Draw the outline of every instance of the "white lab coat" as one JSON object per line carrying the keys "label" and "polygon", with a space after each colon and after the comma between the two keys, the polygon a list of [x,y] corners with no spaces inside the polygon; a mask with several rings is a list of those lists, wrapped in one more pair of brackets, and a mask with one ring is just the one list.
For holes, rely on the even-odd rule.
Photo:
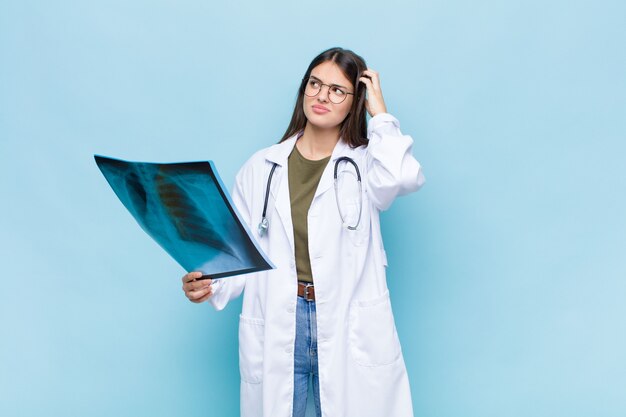
{"label": "white lab coat", "polygon": [[[379,212],[388,208],[397,196],[417,190],[424,182],[420,165],[411,154],[413,139],[401,133],[397,119],[386,113],[371,118],[368,127],[369,146],[352,149],[342,141],[338,142],[322,175],[308,214],[309,249],[316,296],[319,376],[322,417],[408,417],[413,415],[409,383],[392,313],[385,271],[387,262],[380,229]],[[243,166],[237,176],[232,197],[234,202],[264,251],[275,265],[276,269],[216,281],[210,302],[218,311],[245,289],[239,328],[239,360],[241,379],[241,417],[290,417],[293,408],[295,317],[297,282],[288,180],[288,158],[297,139],[295,135],[285,141],[255,153]],[[358,164],[363,180],[363,206],[358,230],[352,231],[341,225],[333,184],[334,161],[341,156],[350,156]],[[354,171],[350,164],[341,163],[339,173],[345,181],[338,192],[346,223],[354,225],[358,216],[358,196]],[[262,215],[268,176],[273,162],[278,164],[272,181],[267,214],[270,224],[267,235],[260,237],[256,231]]]}

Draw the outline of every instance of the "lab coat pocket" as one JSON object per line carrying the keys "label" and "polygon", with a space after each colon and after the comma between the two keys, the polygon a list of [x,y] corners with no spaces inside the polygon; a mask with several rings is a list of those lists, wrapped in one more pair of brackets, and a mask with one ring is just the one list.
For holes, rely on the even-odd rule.
{"label": "lab coat pocket", "polygon": [[239,330],[239,360],[241,379],[246,382],[250,383],[257,384],[262,382],[264,343],[264,320],[259,318],[251,318],[240,315]]}
{"label": "lab coat pocket", "polygon": [[349,341],[351,353],[356,363],[363,366],[374,367],[392,364],[401,356],[401,349],[395,325],[388,290],[382,296],[366,301],[356,301],[351,304],[349,324]]}

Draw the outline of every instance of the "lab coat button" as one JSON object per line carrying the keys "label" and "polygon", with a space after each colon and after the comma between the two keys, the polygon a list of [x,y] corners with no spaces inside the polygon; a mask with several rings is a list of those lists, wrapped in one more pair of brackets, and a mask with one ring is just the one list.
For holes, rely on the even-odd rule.
{"label": "lab coat button", "polygon": [[285,352],[289,354],[293,352],[293,346],[289,346],[285,348]]}

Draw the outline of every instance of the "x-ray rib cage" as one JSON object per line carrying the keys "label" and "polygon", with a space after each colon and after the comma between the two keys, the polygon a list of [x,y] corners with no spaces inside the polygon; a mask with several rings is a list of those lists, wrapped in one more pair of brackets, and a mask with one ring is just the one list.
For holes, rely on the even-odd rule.
{"label": "x-ray rib cage", "polygon": [[247,226],[242,220],[219,176],[212,161],[172,163],[133,162],[95,155],[96,163],[117,196],[146,233],[151,237],[188,272],[201,271],[205,277],[220,278],[275,268],[258,245]]}

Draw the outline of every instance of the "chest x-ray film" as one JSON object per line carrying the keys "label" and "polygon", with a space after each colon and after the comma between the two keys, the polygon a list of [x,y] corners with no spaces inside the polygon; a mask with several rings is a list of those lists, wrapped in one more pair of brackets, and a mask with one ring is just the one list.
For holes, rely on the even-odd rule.
{"label": "chest x-ray film", "polygon": [[273,265],[257,244],[236,209],[214,166],[211,161],[161,164],[157,163],[131,162],[95,155],[95,161],[115,193],[146,233],[150,236],[188,272],[201,271],[205,278],[219,278],[271,269]]}

